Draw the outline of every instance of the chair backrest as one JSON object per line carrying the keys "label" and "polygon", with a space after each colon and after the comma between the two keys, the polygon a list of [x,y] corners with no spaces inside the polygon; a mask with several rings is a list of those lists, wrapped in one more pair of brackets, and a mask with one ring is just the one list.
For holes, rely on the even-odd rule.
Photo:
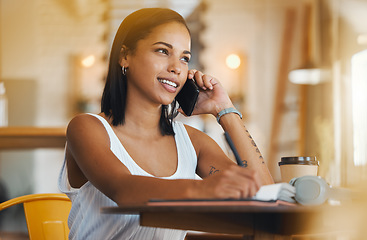
{"label": "chair backrest", "polygon": [[23,204],[28,230],[30,240],[68,240],[69,229],[67,223],[68,216],[71,208],[71,201],[65,194],[51,193],[46,194],[32,194],[19,197],[9,200],[0,204],[0,211],[17,204]]}

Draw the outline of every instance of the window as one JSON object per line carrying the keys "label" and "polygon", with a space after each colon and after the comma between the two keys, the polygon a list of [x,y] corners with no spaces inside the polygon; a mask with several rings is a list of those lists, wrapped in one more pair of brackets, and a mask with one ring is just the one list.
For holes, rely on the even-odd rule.
{"label": "window", "polygon": [[352,91],[352,106],[353,128],[353,144],[354,166],[362,166],[367,164],[367,101],[367,49],[358,53],[353,56],[351,61]]}

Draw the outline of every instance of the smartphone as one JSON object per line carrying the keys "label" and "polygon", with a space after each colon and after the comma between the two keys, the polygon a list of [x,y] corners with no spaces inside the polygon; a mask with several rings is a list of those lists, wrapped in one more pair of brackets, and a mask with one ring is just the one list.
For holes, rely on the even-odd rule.
{"label": "smartphone", "polygon": [[191,116],[192,113],[196,104],[199,93],[199,88],[196,84],[193,79],[187,79],[183,87],[180,91],[176,97],[176,99],[184,113],[188,116]]}

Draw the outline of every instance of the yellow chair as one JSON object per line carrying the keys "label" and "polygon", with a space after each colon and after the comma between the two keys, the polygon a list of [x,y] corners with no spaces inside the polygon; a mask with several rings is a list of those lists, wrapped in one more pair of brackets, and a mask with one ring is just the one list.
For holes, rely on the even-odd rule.
{"label": "yellow chair", "polygon": [[32,194],[18,197],[4,202],[0,204],[0,211],[17,204],[23,204],[27,225],[30,240],[68,240],[69,229],[67,223],[68,216],[71,208],[71,201],[65,194],[51,193],[46,194]]}

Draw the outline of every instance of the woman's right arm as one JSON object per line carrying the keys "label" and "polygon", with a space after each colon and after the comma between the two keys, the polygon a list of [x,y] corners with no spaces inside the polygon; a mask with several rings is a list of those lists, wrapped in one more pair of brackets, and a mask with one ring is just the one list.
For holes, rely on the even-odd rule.
{"label": "woman's right arm", "polygon": [[132,175],[126,167],[111,151],[109,137],[102,123],[94,117],[89,115],[80,115],[71,120],[67,129],[67,160],[69,180],[72,187],[79,187],[87,181],[90,181],[94,186],[119,205],[126,204],[141,204],[153,198],[165,198],[169,199],[178,198],[192,198],[191,189],[195,188],[196,181],[190,180],[164,180],[156,178]]}

